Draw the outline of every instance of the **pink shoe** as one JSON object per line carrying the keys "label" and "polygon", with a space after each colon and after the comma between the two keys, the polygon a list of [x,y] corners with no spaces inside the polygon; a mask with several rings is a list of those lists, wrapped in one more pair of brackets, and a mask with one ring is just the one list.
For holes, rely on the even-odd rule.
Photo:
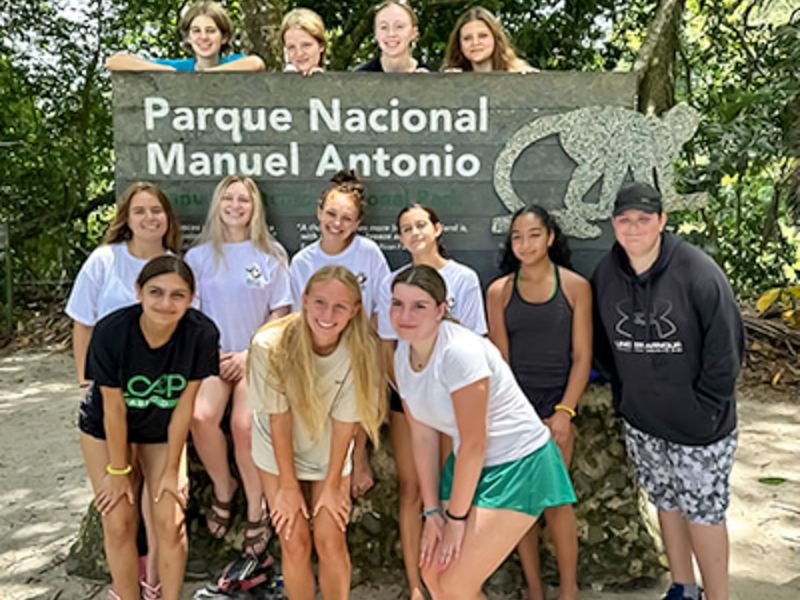
{"label": "pink shoe", "polygon": [[121,600],[121,597],[114,591],[113,587],[107,590],[106,599],[107,600]]}

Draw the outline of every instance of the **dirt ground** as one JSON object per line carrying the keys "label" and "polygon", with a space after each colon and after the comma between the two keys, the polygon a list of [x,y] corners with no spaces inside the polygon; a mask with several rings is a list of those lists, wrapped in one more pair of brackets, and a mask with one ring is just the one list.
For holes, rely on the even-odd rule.
{"label": "dirt ground", "polygon": [[[82,600],[103,598],[104,585],[66,575],[63,564],[90,496],[79,451],[76,418],[78,402],[70,354],[62,352],[23,351],[0,358],[0,502],[0,600]],[[733,500],[728,514],[731,537],[732,599],[798,600],[800,591],[800,401],[788,394],[761,387],[741,390],[739,405],[740,443],[733,475]],[[662,588],[617,594],[585,589],[583,600],[654,600],[660,597]],[[351,595],[354,600],[403,599],[403,589],[396,585],[373,587],[361,585]],[[776,478],[771,485],[758,481],[764,478]],[[190,598],[191,586],[187,586],[186,598]]]}

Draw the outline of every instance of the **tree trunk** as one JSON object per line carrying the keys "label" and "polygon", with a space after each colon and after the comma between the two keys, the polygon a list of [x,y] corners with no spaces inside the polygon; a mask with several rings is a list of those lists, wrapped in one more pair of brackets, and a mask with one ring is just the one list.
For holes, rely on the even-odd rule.
{"label": "tree trunk", "polygon": [[[575,508],[578,520],[579,550],[578,574],[581,585],[634,587],[652,584],[664,571],[652,523],[626,457],[621,423],[613,413],[610,388],[592,385],[581,400],[574,460],[571,471],[578,502]],[[397,579],[402,579],[402,562],[397,518],[398,490],[391,450],[387,440],[371,458],[377,484],[363,499],[355,502],[348,537],[353,567],[353,584],[363,581],[386,581],[386,570]],[[187,525],[190,537],[190,557],[187,572],[197,576],[216,574],[221,566],[236,554],[242,543],[241,521],[244,503],[239,491],[237,497],[238,514],[225,541],[212,540],[199,513],[199,506],[208,506],[211,495],[210,482],[192,452],[190,464],[191,500],[187,512]],[[95,511],[91,509],[84,518],[78,539],[70,550],[67,567],[69,573],[94,578],[106,578],[100,522]],[[490,579],[489,588],[506,592],[518,591],[522,584],[522,574],[516,559],[511,559]],[[558,583],[557,569],[546,527],[543,554],[543,578],[550,583]],[[271,551],[279,555],[278,543],[273,537]]]}
{"label": "tree trunk", "polygon": [[675,58],[680,46],[680,29],[685,0],[661,0],[645,35],[645,39],[634,67],[638,75],[638,110],[645,114],[661,115],[675,104]]}
{"label": "tree trunk", "polygon": [[241,5],[243,16],[243,28],[248,49],[261,57],[264,61],[268,70],[281,70],[283,64],[282,43],[279,37],[280,25],[289,4],[285,0],[241,0]]}

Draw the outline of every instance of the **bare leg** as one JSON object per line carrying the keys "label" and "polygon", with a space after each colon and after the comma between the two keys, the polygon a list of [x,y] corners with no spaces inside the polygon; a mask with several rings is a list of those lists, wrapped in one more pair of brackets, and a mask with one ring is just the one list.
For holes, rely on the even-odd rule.
{"label": "bare leg", "polygon": [[[102,517],[105,550],[115,592],[124,600],[139,600],[138,561],[138,553],[136,545],[136,537],[138,526],[138,508],[123,497],[108,514]],[[109,456],[106,441],[81,433],[80,444],[90,482],[95,494],[106,475],[106,468],[109,463]]]}
{"label": "bare leg", "polygon": [[540,572],[539,541],[539,537],[541,533],[541,529],[537,523],[524,535],[517,547],[521,565],[528,589],[528,600],[544,600],[545,596],[544,586],[541,581]]}
{"label": "bare leg", "polygon": [[422,508],[419,485],[414,464],[408,423],[403,413],[392,411],[390,415],[390,435],[393,448],[399,486],[399,525],[404,565],[411,600],[423,600],[422,583],[418,566],[422,525],[420,516]]}
{"label": "bare leg", "polygon": [[687,523],[692,547],[700,569],[707,600],[727,600],[729,595],[728,559],[729,555],[729,541],[726,523],[707,525],[695,523]]}
{"label": "bare leg", "polygon": [[351,495],[357,498],[364,494],[374,486],[374,475],[369,462],[369,458],[367,448],[367,433],[359,426],[356,427],[355,440],[353,454],[353,466],[351,482]]}
{"label": "bare leg", "polygon": [[[252,411],[247,403],[247,384],[244,378],[235,385],[233,393],[233,410],[231,420],[231,425],[237,466],[240,474],[247,500],[247,520],[254,523],[261,521],[264,516],[264,496],[257,469],[252,457]],[[264,529],[264,543],[258,543],[256,549],[260,552],[266,544],[266,523]]]}
{"label": "bare leg", "polygon": [[[351,565],[345,532],[341,531],[328,511],[323,509],[313,520],[313,539],[318,558],[319,566],[318,570],[320,590],[323,600],[346,600],[349,596],[351,576]],[[311,505],[315,505],[322,491],[324,483],[320,481],[312,481],[311,485],[312,499]],[[351,483],[349,477],[344,477],[341,483],[340,493],[347,494],[350,490]]]}
{"label": "bare leg", "polygon": [[[220,426],[231,391],[231,386],[217,377],[209,377],[202,382],[196,398],[191,431],[195,448],[212,482],[215,496],[222,502],[228,502],[232,499],[236,489],[236,481],[232,476],[228,464],[227,443]],[[215,537],[221,529],[221,525],[209,520],[209,529]],[[229,516],[229,511],[218,510],[218,516],[224,518]]]}
{"label": "bare leg", "polygon": [[151,508],[152,502],[147,486],[143,486],[142,492],[140,498],[140,508],[144,524],[147,544],[147,554],[145,562],[146,566],[145,581],[150,585],[156,586],[159,582],[157,559],[157,539],[155,533],[155,528],[154,519]]}
{"label": "bare leg", "polygon": [[668,511],[658,510],[662,537],[667,555],[672,581],[678,583],[696,583],[692,563],[692,546],[687,523],[679,511]]}
{"label": "bare leg", "polygon": [[571,503],[545,509],[544,514],[546,521],[554,542],[559,573],[559,600],[576,600],[579,596],[579,590],[577,582],[577,561],[578,555],[577,526],[574,512]]}
{"label": "bare leg", "polygon": [[481,586],[511,552],[525,533],[533,526],[535,519],[530,515],[509,510],[473,507],[466,524],[466,530],[459,558],[445,570],[440,572],[436,565],[423,570],[423,577],[434,600],[476,600],[485,598],[481,592]]}
{"label": "bare leg", "polygon": [[[184,577],[188,546],[183,507],[179,499],[169,494],[164,494],[157,502],[153,501],[152,505],[158,554],[158,571],[160,575],[163,600],[179,600]],[[144,473],[145,485],[149,487],[151,498],[154,497],[159,480],[166,466],[167,454],[167,443],[162,444],[138,444],[137,453]]]}
{"label": "bare leg", "polygon": [[[315,582],[311,562],[311,551],[312,547],[311,538],[308,522],[300,515],[295,522],[291,537],[287,540],[284,536],[280,536],[281,554],[281,565],[287,596],[293,600],[314,600],[315,594]],[[258,473],[269,504],[274,506],[279,487],[279,481],[277,476],[258,469]]]}

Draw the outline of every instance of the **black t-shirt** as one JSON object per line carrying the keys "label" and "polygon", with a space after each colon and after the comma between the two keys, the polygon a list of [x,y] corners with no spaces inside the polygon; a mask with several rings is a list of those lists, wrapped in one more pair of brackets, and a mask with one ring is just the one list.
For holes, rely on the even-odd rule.
{"label": "black t-shirt", "polygon": [[[376,57],[367,62],[360,65],[355,68],[354,71],[359,72],[384,72],[381,61],[380,56],[376,56]],[[418,62],[417,67],[418,69],[423,68],[433,73],[434,69],[428,65]]]}
{"label": "black t-shirt", "polygon": [[99,321],[95,326],[89,347],[86,365],[86,378],[95,382],[81,406],[80,429],[88,434],[104,439],[102,386],[121,390],[127,409],[128,443],[166,443],[171,415],[189,381],[200,380],[219,373],[219,333],[213,322],[200,312],[190,308],[178,324],[170,339],[159,348],[149,348],[140,327],[141,305],[137,304],[117,310]]}

